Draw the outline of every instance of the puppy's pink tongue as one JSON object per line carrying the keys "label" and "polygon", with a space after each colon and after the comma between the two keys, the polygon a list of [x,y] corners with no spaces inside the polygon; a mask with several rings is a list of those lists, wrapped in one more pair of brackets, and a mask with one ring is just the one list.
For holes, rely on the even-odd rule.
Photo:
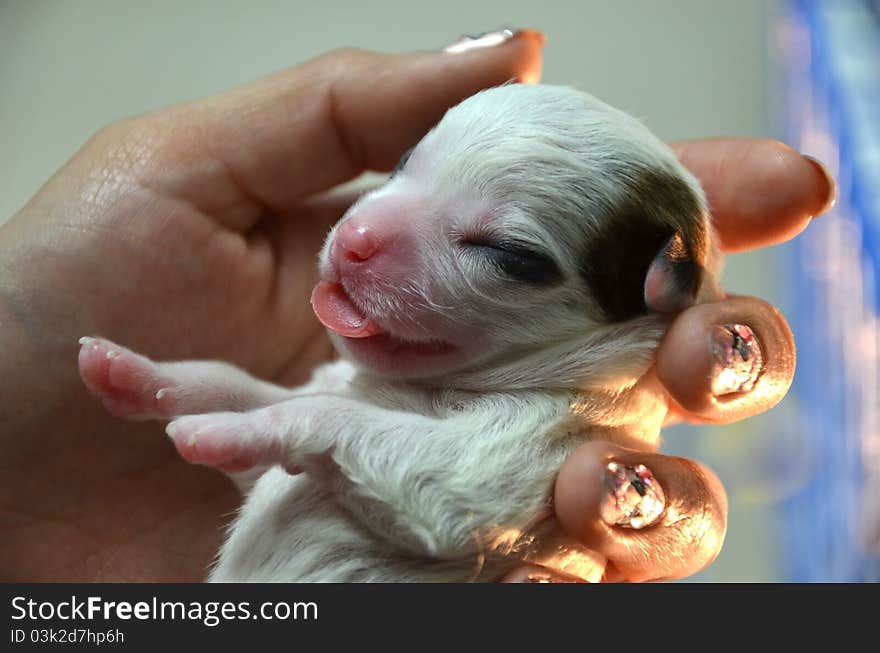
{"label": "puppy's pink tongue", "polygon": [[342,336],[353,338],[365,338],[382,332],[381,328],[362,313],[353,303],[341,284],[327,281],[320,281],[314,288],[311,298],[311,304],[314,312],[320,322],[328,329]]}

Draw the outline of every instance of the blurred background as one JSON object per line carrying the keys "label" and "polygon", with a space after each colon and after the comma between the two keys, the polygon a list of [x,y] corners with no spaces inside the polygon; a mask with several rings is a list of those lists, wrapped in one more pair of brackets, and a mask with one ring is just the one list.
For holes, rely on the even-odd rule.
{"label": "blurred background", "polygon": [[339,47],[360,47],[394,52],[440,48],[462,35],[504,27],[537,27],[547,34],[543,81],[579,87],[639,117],[665,140],[724,135],[779,138],[827,163],[841,184],[836,207],[793,243],[729,258],[723,282],[730,292],[759,295],[780,306],[790,319],[800,353],[794,389],[775,410],[741,424],[708,428],[679,426],[665,432],[664,452],[698,458],[716,470],[730,493],[729,531],[719,559],[693,581],[864,581],[880,579],[880,419],[878,415],[878,331],[874,264],[880,230],[880,0],[663,0],[531,0],[447,0],[443,2],[323,0],[189,0],[1,0],[0,5],[0,222],[9,217],[100,127],[112,120],[225,90]]}

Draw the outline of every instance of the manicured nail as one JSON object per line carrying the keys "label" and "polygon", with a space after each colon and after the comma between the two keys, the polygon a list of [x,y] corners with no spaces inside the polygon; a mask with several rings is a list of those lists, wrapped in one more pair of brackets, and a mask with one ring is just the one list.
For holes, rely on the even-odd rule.
{"label": "manicured nail", "polygon": [[719,397],[724,395],[751,391],[763,368],[763,356],[757,337],[748,326],[738,324],[714,325],[710,333],[710,342],[713,358],[713,365],[711,377],[711,391],[714,396]]}
{"label": "manicured nail", "polygon": [[580,583],[587,582],[580,578],[563,573],[554,572],[543,566],[534,564],[528,564],[518,568],[504,578],[504,582],[519,583],[552,584],[575,583]]}
{"label": "manicured nail", "polygon": [[546,584],[552,584],[575,583],[579,581],[564,578],[544,573],[534,573],[526,576],[521,582],[523,583]]}
{"label": "manicured nail", "polygon": [[498,30],[470,35],[465,35],[453,43],[445,47],[443,51],[447,53],[460,53],[483,48],[492,47],[507,42],[515,36],[516,31],[508,28],[503,28]]}
{"label": "manicured nail", "polygon": [[666,499],[662,488],[649,469],[642,464],[631,466],[611,461],[606,466],[604,480],[604,489],[600,511],[601,518],[609,525],[641,529],[654,523],[664,511]]}
{"label": "manicured nail", "polygon": [[802,157],[812,164],[825,176],[828,186],[828,197],[822,209],[818,211],[814,217],[816,217],[830,210],[835,205],[837,196],[837,184],[827,165],[814,157],[802,154]]}

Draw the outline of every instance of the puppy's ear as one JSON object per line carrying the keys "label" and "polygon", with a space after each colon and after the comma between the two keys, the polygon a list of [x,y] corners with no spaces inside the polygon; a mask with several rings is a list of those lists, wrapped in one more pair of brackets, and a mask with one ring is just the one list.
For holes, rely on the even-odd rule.
{"label": "puppy's ear", "polygon": [[680,233],[675,233],[665,244],[649,264],[644,281],[644,300],[646,308],[661,313],[672,313],[690,306],[695,299],[701,280],[702,268],[694,259],[693,255],[685,243]]}
{"label": "puppy's ear", "polygon": [[651,311],[666,313],[674,312],[693,303],[702,282],[702,274],[709,248],[708,222],[701,195],[680,175],[661,170],[647,169],[628,174],[624,181],[628,188],[617,206],[594,223],[594,230],[587,239],[581,265],[581,273],[606,318],[613,322],[623,321]]}
{"label": "puppy's ear", "polygon": [[675,312],[693,303],[702,279],[702,264],[697,258],[702,250],[680,232],[663,225],[645,225],[645,217],[629,215],[611,224],[602,237],[592,241],[581,266],[582,273],[607,319],[611,321],[623,321],[651,311],[666,313]]}

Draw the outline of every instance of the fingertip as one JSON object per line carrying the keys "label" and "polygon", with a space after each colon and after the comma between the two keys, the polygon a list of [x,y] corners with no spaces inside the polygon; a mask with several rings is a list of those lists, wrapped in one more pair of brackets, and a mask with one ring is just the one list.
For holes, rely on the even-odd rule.
{"label": "fingertip", "polygon": [[[606,580],[640,581],[681,578],[700,571],[711,563],[721,550],[727,527],[727,498],[722,483],[711,470],[692,460],[624,449],[605,442],[593,442],[580,447],[561,467],[555,489],[555,510],[560,524],[573,537],[607,558]],[[632,479],[649,479],[663,498],[662,511],[641,528],[622,526],[620,522],[610,523],[602,508],[608,493],[617,493],[616,500],[626,509],[630,509],[651,493]],[[630,470],[643,470],[627,480],[634,487],[624,488],[607,483],[606,468],[610,462]]]}
{"label": "fingertip", "polygon": [[480,52],[495,51],[499,48],[513,44],[524,46],[531,52],[532,56],[540,56],[540,51],[546,43],[546,36],[542,31],[532,28],[518,29],[503,28],[493,31],[472,35],[465,35],[451,43],[442,49],[443,53],[449,55],[459,55]]}
{"label": "fingertip", "polygon": [[582,445],[566,460],[557,476],[554,505],[557,517],[562,527],[589,548],[608,555],[609,545],[619,532],[647,530],[663,516],[666,502],[664,483],[654,476],[653,467],[643,464],[645,460],[656,461],[666,457],[626,449],[601,440]]}
{"label": "fingertip", "polygon": [[723,249],[728,252],[742,251],[787,241],[805,229],[813,218],[828,210],[835,200],[836,183],[826,167],[813,158],[804,156],[786,144],[772,139],[722,138],[676,143],[673,147],[683,164],[697,176],[704,188]]}
{"label": "fingertip", "polygon": [[518,31],[514,36],[514,45],[517,49],[516,64],[518,68],[517,75],[517,81],[524,83],[538,83],[541,77],[542,69],[542,52],[547,40],[543,32],[535,29],[524,29]]}
{"label": "fingertip", "polygon": [[670,327],[658,351],[656,366],[657,375],[675,403],[688,412],[690,418],[710,422],[731,422],[755,415],[772,407],[785,396],[793,380],[796,358],[793,335],[784,317],[771,305],[757,298],[732,297],[724,301],[698,305],[683,312]]}
{"label": "fingertip", "polygon": [[[446,75],[437,74],[436,86],[449,96],[445,104],[451,106],[480,90],[512,81],[534,84],[540,80],[542,65],[542,53],[547,37],[539,30],[531,28],[513,30],[511,37],[487,47],[479,47],[456,53],[445,52],[430,54],[433,64],[446,71]],[[410,57],[403,59],[404,66]]]}

